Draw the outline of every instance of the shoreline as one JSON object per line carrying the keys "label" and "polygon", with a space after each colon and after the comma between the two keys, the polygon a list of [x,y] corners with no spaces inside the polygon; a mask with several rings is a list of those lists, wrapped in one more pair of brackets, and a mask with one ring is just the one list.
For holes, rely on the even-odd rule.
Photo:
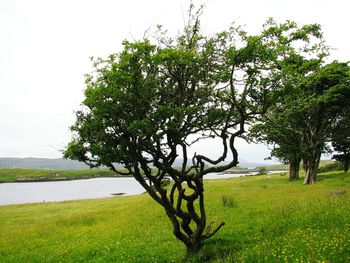
{"label": "shoreline", "polygon": [[[7,183],[27,183],[48,182],[55,182],[66,181],[83,180],[101,178],[133,178],[132,174],[128,176],[126,175],[120,175],[110,176],[106,175],[96,176],[92,175],[91,176],[87,176],[65,177],[44,177],[23,179],[5,180],[1,180],[0,178],[0,184]],[[236,174],[240,174],[244,176],[251,175],[259,170],[253,169],[250,170],[240,170],[228,171],[220,173],[220,175],[230,174],[234,175]],[[285,170],[281,169],[277,170],[272,169],[265,172],[269,173],[277,171],[286,172],[289,170]]]}
{"label": "shoreline", "polygon": [[133,176],[88,176],[86,177],[65,178],[41,178],[35,179],[37,178],[31,179],[20,179],[5,181],[0,181],[0,184],[5,183],[27,183],[46,182],[53,182],[66,181],[83,180],[101,178],[133,178]]}

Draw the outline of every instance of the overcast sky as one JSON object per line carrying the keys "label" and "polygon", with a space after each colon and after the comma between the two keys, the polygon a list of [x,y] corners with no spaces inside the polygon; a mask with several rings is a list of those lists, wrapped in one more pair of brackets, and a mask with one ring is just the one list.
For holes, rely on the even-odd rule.
{"label": "overcast sky", "polygon": [[[74,114],[83,98],[84,82],[84,74],[91,71],[91,63],[89,57],[105,57],[120,50],[122,39],[140,39],[148,28],[161,24],[173,32],[180,30],[184,24],[184,14],[188,8],[189,1],[181,0],[62,0],[0,0],[0,157],[41,157],[54,158],[61,157],[60,149],[64,148],[71,137],[69,127],[74,121]],[[311,23],[321,23],[328,44],[335,48],[331,58],[343,61],[350,60],[349,12],[350,8],[350,0],[209,0],[193,2],[206,4],[203,19],[203,31],[210,34],[226,29],[233,21],[245,25],[249,32],[257,32],[268,17],[274,17],[277,21],[294,20],[300,24]],[[269,152],[265,146],[248,145],[239,141],[238,148],[241,159],[257,162],[262,162]],[[216,152],[210,142],[200,147],[205,151]]]}

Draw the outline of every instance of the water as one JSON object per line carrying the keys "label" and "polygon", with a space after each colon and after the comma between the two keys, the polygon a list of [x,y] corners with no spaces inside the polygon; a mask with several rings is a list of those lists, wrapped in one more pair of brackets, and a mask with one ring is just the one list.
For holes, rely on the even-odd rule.
{"label": "water", "polygon": [[[146,192],[139,183],[132,177],[130,178],[97,178],[81,180],[48,182],[0,183],[0,205],[47,202],[71,200],[100,198],[109,197],[117,194],[134,195],[140,194]],[[243,176],[247,174],[217,174],[213,173],[205,176],[204,179],[218,179]]]}
{"label": "water", "polygon": [[66,181],[46,182],[14,183],[4,183],[0,184],[0,205],[45,202],[59,201],[83,199],[98,198],[109,197],[114,194],[123,193],[127,195],[131,195],[140,194],[145,191],[139,183],[133,178],[95,178],[91,179]]}

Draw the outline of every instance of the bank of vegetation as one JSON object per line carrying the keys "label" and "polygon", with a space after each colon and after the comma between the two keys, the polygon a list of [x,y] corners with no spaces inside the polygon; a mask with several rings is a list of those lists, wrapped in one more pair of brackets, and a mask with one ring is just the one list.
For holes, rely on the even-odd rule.
{"label": "bank of vegetation", "polygon": [[[125,177],[125,175],[121,175],[109,170],[103,169],[81,170],[56,170],[34,169],[10,168],[0,168],[0,183],[13,182],[39,182],[52,181],[71,180],[86,179],[102,177]],[[275,164],[273,165],[267,165],[263,167],[258,167],[251,169],[236,167],[230,169],[225,173],[240,174],[248,174],[254,172],[259,172],[263,168],[268,172],[271,171],[281,171],[289,169],[287,164]],[[325,172],[330,171],[342,170],[342,166],[340,163],[329,160],[320,160],[320,170]],[[124,169],[118,169],[122,171]]]}
{"label": "bank of vegetation", "polygon": [[120,176],[115,173],[108,170],[51,170],[29,169],[22,169],[16,168],[8,169],[4,168],[0,170],[0,183],[9,182],[35,182],[50,181],[69,180],[84,179],[100,177],[116,177]]}
{"label": "bank of vegetation", "polygon": [[[15,182],[40,182],[53,181],[74,180],[95,178],[104,177],[131,177],[131,175],[121,175],[109,170],[103,169],[79,170],[51,170],[33,169],[11,168],[0,168],[0,183]],[[238,174],[237,173],[247,174],[251,172],[256,172],[260,168],[250,169],[236,167],[229,170],[228,173]],[[275,165],[271,169],[271,171],[275,169]],[[124,171],[126,170],[121,168],[120,171]],[[268,171],[270,166],[267,166]]]}

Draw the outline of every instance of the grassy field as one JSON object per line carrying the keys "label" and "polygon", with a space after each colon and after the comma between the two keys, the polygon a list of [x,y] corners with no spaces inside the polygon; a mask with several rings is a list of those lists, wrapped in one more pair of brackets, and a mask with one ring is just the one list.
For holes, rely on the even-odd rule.
{"label": "grassy field", "polygon": [[0,206],[0,262],[187,262],[350,262],[350,173],[334,172],[321,175],[318,184],[309,186],[302,185],[302,181],[288,182],[287,176],[273,175],[255,176],[205,181],[208,220],[218,223],[223,220],[227,223],[212,239],[208,240],[201,252],[187,259],[185,250],[181,243],[173,237],[170,223],[161,208],[145,194],[137,196],[40,204]]}
{"label": "grassy field", "polygon": [[[289,169],[289,165],[287,164],[276,164],[274,165],[268,165],[264,166],[268,171],[272,171],[287,170]],[[321,160],[319,166],[321,168],[333,163],[335,162],[332,160]],[[253,170],[259,171],[259,167],[258,167]],[[302,169],[302,163],[300,168]]]}

